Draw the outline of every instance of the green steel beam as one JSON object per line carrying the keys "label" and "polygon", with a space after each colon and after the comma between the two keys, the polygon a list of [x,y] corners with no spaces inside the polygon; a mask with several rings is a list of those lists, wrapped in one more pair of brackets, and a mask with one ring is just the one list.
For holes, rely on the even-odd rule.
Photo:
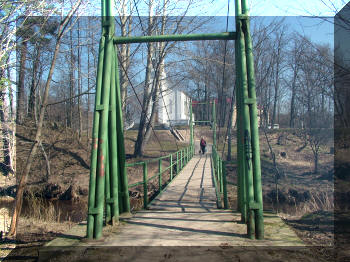
{"label": "green steel beam", "polygon": [[192,109],[192,100],[190,100],[190,141],[191,151],[191,156],[192,154],[192,150],[193,152],[192,148],[194,144],[194,139],[193,124]]}
{"label": "green steel beam", "polygon": [[235,40],[236,38],[236,33],[234,32],[223,32],[225,33],[221,33],[199,34],[177,35],[156,35],[150,36],[128,37],[119,37],[115,36],[114,39],[114,43],[116,44],[139,43],[160,42],[177,41],[185,41],[208,40]]}
{"label": "green steel beam", "polygon": [[[120,207],[123,212],[130,213],[130,203],[128,187],[128,179],[126,169],[126,162],[125,149],[124,138],[123,117],[122,106],[120,88],[119,69],[118,64],[118,60],[117,55],[115,57],[116,69],[115,67],[116,73],[116,102],[117,132],[117,142],[120,176],[121,196]],[[117,54],[117,48],[115,46],[115,54]]]}
{"label": "green steel beam", "polygon": [[[240,75],[240,90],[241,88],[240,98],[242,107],[241,112],[243,116],[242,126],[243,130],[244,146],[243,153],[244,151],[244,161],[238,164],[243,164],[245,168],[245,172],[246,192],[246,203],[249,203],[254,200],[253,175],[252,167],[251,146],[251,135],[250,124],[249,105],[244,103],[244,99],[248,97],[248,93],[247,70],[246,63],[245,48],[244,33],[242,27],[242,21],[239,19],[242,14],[241,11],[240,1],[236,1],[236,24],[238,48],[239,62],[237,65],[239,67]],[[248,237],[252,239],[254,238],[255,222],[254,209],[248,209],[247,226],[247,233]]]}
{"label": "green steel beam", "polygon": [[93,238],[94,232],[95,216],[96,216],[95,212],[96,206],[96,184],[97,176],[96,172],[97,168],[98,145],[99,127],[98,129],[100,118],[100,111],[96,111],[96,107],[100,102],[101,98],[102,82],[103,64],[104,58],[104,53],[105,39],[103,36],[100,41],[99,48],[98,66],[97,71],[96,84],[95,107],[93,124],[91,154],[90,178],[89,187],[88,209],[87,226],[87,238]]}
{"label": "green steel beam", "polygon": [[111,177],[109,159],[109,146],[107,142],[106,147],[107,145],[106,156],[106,162],[105,181],[105,202],[106,220],[106,224],[108,224],[111,220],[111,210],[112,210],[111,206],[112,202],[108,200],[111,200],[111,196],[110,179]]}
{"label": "green steel beam", "polygon": [[228,200],[227,187],[226,170],[226,162],[222,162],[222,166],[223,180],[223,190],[224,204],[224,208],[227,209],[228,209]]}
{"label": "green steel beam", "polygon": [[95,231],[94,234],[94,238],[99,238],[102,236],[103,218],[103,214],[105,198],[104,192],[105,188],[105,175],[106,155],[107,151],[108,131],[108,123],[109,103],[110,93],[111,69],[112,61],[113,43],[111,38],[106,41],[105,49],[103,69],[103,80],[102,85],[103,85],[100,104],[103,108],[101,112],[99,127],[99,133],[97,166],[96,201],[96,208],[98,209],[98,213],[96,214],[94,227]]}
{"label": "green steel beam", "polygon": [[209,104],[213,103],[210,101],[207,102],[196,102],[195,105]]}
{"label": "green steel beam", "polygon": [[161,158],[159,159],[158,168],[159,176],[158,180],[159,184],[158,187],[159,185],[159,192],[163,191],[162,190],[162,160]]}
{"label": "green steel beam", "polygon": [[120,175],[119,162],[114,159],[118,159],[117,138],[117,128],[116,105],[116,84],[118,71],[116,69],[117,55],[115,51],[112,53],[113,57],[111,82],[110,97],[110,109],[109,113],[108,134],[109,156],[110,183],[110,196],[112,200],[110,204],[111,208],[111,220],[112,224],[118,221],[119,217],[119,179]]}
{"label": "green steel beam", "polygon": [[212,106],[212,115],[213,121],[212,119],[213,125],[213,145],[216,149],[216,114],[215,105],[215,101],[213,101]]}
{"label": "green steel beam", "polygon": [[[255,78],[254,65],[253,50],[252,41],[250,33],[250,26],[249,19],[243,20],[243,28],[245,37],[246,55],[247,64],[248,82],[248,89],[249,97],[253,102],[250,106],[250,112],[251,140],[252,148],[253,170],[254,197],[254,201],[258,204],[258,209],[255,210],[255,234],[257,239],[264,239],[263,201],[262,196],[261,174],[260,153],[259,138],[257,112],[256,97]],[[246,0],[242,0],[242,13],[248,16],[248,4]]]}
{"label": "green steel beam", "polygon": [[170,157],[170,168],[171,166],[170,171],[170,180],[174,179],[173,178],[173,154],[171,154]]}
{"label": "green steel beam", "polygon": [[147,209],[148,201],[148,190],[147,179],[148,175],[147,173],[148,169],[147,166],[147,162],[144,162],[143,167],[143,183],[144,199],[144,209]]}

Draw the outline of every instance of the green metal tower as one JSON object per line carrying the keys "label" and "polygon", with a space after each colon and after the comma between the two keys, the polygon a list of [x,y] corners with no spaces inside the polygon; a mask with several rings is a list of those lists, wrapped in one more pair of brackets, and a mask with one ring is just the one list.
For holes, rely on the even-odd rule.
{"label": "green metal tower", "polygon": [[[235,40],[237,122],[237,153],[238,175],[238,209],[241,213],[242,222],[247,223],[247,233],[249,238],[264,239],[264,231],[260,157],[258,126],[253,56],[250,32],[247,0],[235,0],[236,21],[236,32],[231,32],[207,34],[173,35],[163,35],[132,37],[114,37],[115,31],[113,12],[113,0],[102,0],[102,34],[100,42],[97,74],[91,160],[87,225],[87,238],[99,239],[102,235],[102,228],[104,223],[113,223],[117,221],[120,213],[130,212],[130,207],[125,160],[125,153],[118,64],[116,44],[176,41],[217,40]],[[216,122],[215,101],[212,102],[213,149],[217,153],[216,136]],[[190,154],[194,154],[193,122],[207,122],[205,121],[192,121],[192,100],[190,106]],[[218,167],[220,180],[225,180],[225,165],[221,163]],[[177,151],[176,156],[177,165],[176,173],[179,169],[179,157]],[[144,168],[147,177],[147,163]],[[221,191],[227,195],[221,184]],[[181,166],[183,160],[181,151]],[[187,152],[187,162],[189,152]]]}
{"label": "green metal tower", "polygon": [[248,10],[247,0],[235,0],[236,32],[237,36],[235,46],[237,81],[236,80],[237,88],[237,118],[238,122],[237,135],[238,169],[239,193],[238,197],[239,207],[242,214],[242,221],[247,223],[247,235],[251,238],[264,239],[263,209],[261,179],[260,154],[257,112],[253,55]]}
{"label": "green metal tower", "polygon": [[115,30],[113,12],[112,14],[113,4],[111,0],[102,0],[102,34],[100,42],[95,101],[95,108],[93,126],[90,178],[88,206],[87,229],[87,238],[94,238],[99,239],[102,235],[102,229],[104,221],[104,213],[106,209],[105,223],[115,223],[118,219],[119,213],[126,212],[130,212],[128,185],[125,163],[125,154],[123,130],[123,123],[121,105],[117,51],[114,44],[114,36]]}

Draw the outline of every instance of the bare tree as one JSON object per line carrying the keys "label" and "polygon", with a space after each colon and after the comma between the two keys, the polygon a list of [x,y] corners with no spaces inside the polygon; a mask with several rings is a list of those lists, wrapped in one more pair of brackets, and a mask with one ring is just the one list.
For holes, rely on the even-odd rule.
{"label": "bare tree", "polygon": [[52,59],[50,68],[45,87],[42,105],[40,110],[39,119],[34,142],[29,153],[24,170],[20,177],[16,197],[14,213],[13,213],[9,235],[15,235],[16,233],[18,218],[21,212],[22,205],[23,199],[23,194],[25,187],[27,178],[30,171],[33,160],[41,140],[41,136],[45,113],[46,107],[48,101],[50,86],[51,82],[60,45],[62,37],[65,33],[67,28],[68,23],[70,22],[74,14],[77,10],[82,0],[78,0],[69,12],[67,16],[64,17],[59,26],[56,39],[55,50]]}

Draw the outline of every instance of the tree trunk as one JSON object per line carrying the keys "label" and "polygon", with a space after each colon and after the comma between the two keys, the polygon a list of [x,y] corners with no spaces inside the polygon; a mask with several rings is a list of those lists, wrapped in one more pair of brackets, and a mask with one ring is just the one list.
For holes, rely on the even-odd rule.
{"label": "tree trunk", "polygon": [[34,120],[35,120],[35,116],[36,96],[36,91],[37,83],[36,78],[39,64],[40,60],[41,48],[39,44],[36,51],[37,51],[35,59],[33,63],[33,71],[31,84],[29,97],[28,106],[28,117]]}
{"label": "tree trunk", "polygon": [[[150,137],[151,131],[154,125],[155,121],[156,112],[158,104],[159,98],[159,97],[163,95],[159,93],[163,91],[161,88],[162,83],[166,79],[162,79],[164,71],[164,58],[165,46],[164,42],[159,42],[158,45],[159,55],[159,59],[157,67],[155,71],[156,71],[154,87],[152,99],[153,99],[152,110],[151,116],[149,122],[146,129],[145,136],[143,143],[144,145],[147,144]],[[160,35],[164,35],[165,29],[165,21],[166,5],[166,1],[164,1],[161,29]]]}
{"label": "tree trunk", "polygon": [[[4,159],[4,163],[6,167],[6,170],[3,170],[6,172],[6,176],[10,173],[14,174],[14,171],[12,167],[11,150],[11,146],[10,131],[9,133],[10,128],[8,123],[9,123],[8,119],[4,116],[6,115],[5,110],[6,110],[5,105],[5,84],[4,86],[0,86],[0,117],[2,133],[3,150],[2,151]],[[5,70],[2,68],[0,68],[0,79],[3,79],[5,75]]]}
{"label": "tree trunk", "polygon": [[[295,124],[294,121],[295,123],[295,103],[296,89],[295,91],[296,87],[295,78],[293,79],[292,88],[291,100],[290,115],[290,128],[294,128]],[[295,74],[294,75],[295,77]]]}
{"label": "tree trunk", "polygon": [[[78,55],[77,60],[78,58],[78,94],[81,94],[82,92],[82,88],[81,69],[81,59],[80,54],[81,56],[80,37],[80,32],[79,34],[80,28],[80,18],[78,18],[77,24],[78,28],[77,33]],[[82,121],[81,102],[81,96],[78,96],[77,100],[78,104],[78,138],[80,142],[81,140],[83,127],[82,126]]]}
{"label": "tree trunk", "polygon": [[25,63],[26,65],[27,47],[27,42],[23,40],[21,47],[20,65],[19,74],[18,90],[17,97],[17,122],[18,124],[22,124],[24,120],[25,110],[25,90],[24,83],[26,70]]}
{"label": "tree trunk", "polygon": [[273,128],[274,124],[275,124],[277,108],[279,85],[279,57],[277,58],[276,67],[275,83],[274,88],[274,95],[273,112],[271,124],[271,128]]}
{"label": "tree trunk", "polygon": [[[8,119],[9,123],[9,153],[10,167],[14,172],[15,174],[16,170],[16,140],[15,133],[16,129],[15,116],[14,102],[12,101],[14,100],[13,95],[13,91],[10,84],[8,86],[9,112]],[[11,71],[10,67],[7,67],[7,77],[10,81],[11,79]]]}
{"label": "tree trunk", "polygon": [[[127,91],[128,81],[127,74],[130,63],[130,44],[122,44],[120,48],[120,63],[125,70],[121,70],[120,78],[121,86],[121,99],[122,105],[123,119],[125,119],[126,113],[126,103]],[[122,4],[121,9],[122,9],[120,18],[121,24],[121,36],[125,37],[130,36],[131,28],[131,16],[127,16],[126,6],[126,2],[124,1],[120,4]]]}
{"label": "tree trunk", "polygon": [[[144,89],[144,93],[141,113],[137,139],[135,143],[134,157],[138,157],[143,155],[144,147],[145,144],[143,142],[145,134],[145,129],[147,121],[149,117],[148,114],[151,97],[150,98],[151,90],[151,84],[152,62],[152,58],[154,47],[153,43],[148,43],[147,63],[146,68],[145,85]],[[150,0],[149,14],[148,35],[152,34],[153,21],[152,6],[153,2]]]}
{"label": "tree trunk", "polygon": [[48,157],[44,148],[44,147],[40,141],[40,145],[44,158],[45,158],[46,166],[46,181],[44,182],[48,182],[50,177],[51,177],[51,171],[49,157]]}
{"label": "tree trunk", "polygon": [[67,120],[67,127],[72,128],[73,118],[73,99],[72,99],[74,92],[74,63],[73,45],[72,34],[72,30],[70,30],[70,51],[69,76],[69,96],[70,100],[68,101]]}
{"label": "tree trunk", "polygon": [[318,152],[314,152],[314,173],[317,174],[318,172]]}

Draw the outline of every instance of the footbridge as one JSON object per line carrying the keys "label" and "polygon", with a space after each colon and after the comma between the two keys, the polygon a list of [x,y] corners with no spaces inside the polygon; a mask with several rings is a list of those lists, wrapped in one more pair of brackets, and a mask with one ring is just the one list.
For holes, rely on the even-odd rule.
{"label": "footbridge", "polygon": [[[97,73],[90,176],[89,197],[87,220],[61,237],[50,242],[46,247],[68,247],[127,246],[131,247],[148,246],[215,246],[219,247],[234,246],[297,246],[302,244],[293,232],[274,214],[263,212],[259,142],[252,42],[249,27],[248,5],[246,0],[235,0],[236,32],[181,35],[159,35],[132,37],[116,37],[113,10],[114,5],[112,0],[102,0],[102,37],[100,43]],[[230,190],[226,182],[226,163],[220,156],[217,143],[216,126],[215,97],[211,102],[205,101],[211,109],[211,119],[207,121],[213,132],[213,142],[206,154],[199,156],[193,128],[196,122],[192,120],[192,103],[189,103],[190,121],[190,139],[189,146],[155,159],[126,164],[123,128],[123,117],[120,90],[117,45],[129,43],[142,43],[176,41],[195,41],[197,40],[235,40],[237,128],[237,174],[229,174],[237,176],[237,194],[230,196],[237,199],[238,207],[231,210],[228,197]],[[129,191],[134,187],[142,187],[143,210],[133,213],[131,209]],[[131,185],[128,181],[128,168],[141,168],[143,178]],[[158,186],[156,197],[150,195],[150,184]],[[158,170],[150,172],[149,166],[154,162],[158,163]],[[135,254],[135,257],[142,257],[142,254]]]}

